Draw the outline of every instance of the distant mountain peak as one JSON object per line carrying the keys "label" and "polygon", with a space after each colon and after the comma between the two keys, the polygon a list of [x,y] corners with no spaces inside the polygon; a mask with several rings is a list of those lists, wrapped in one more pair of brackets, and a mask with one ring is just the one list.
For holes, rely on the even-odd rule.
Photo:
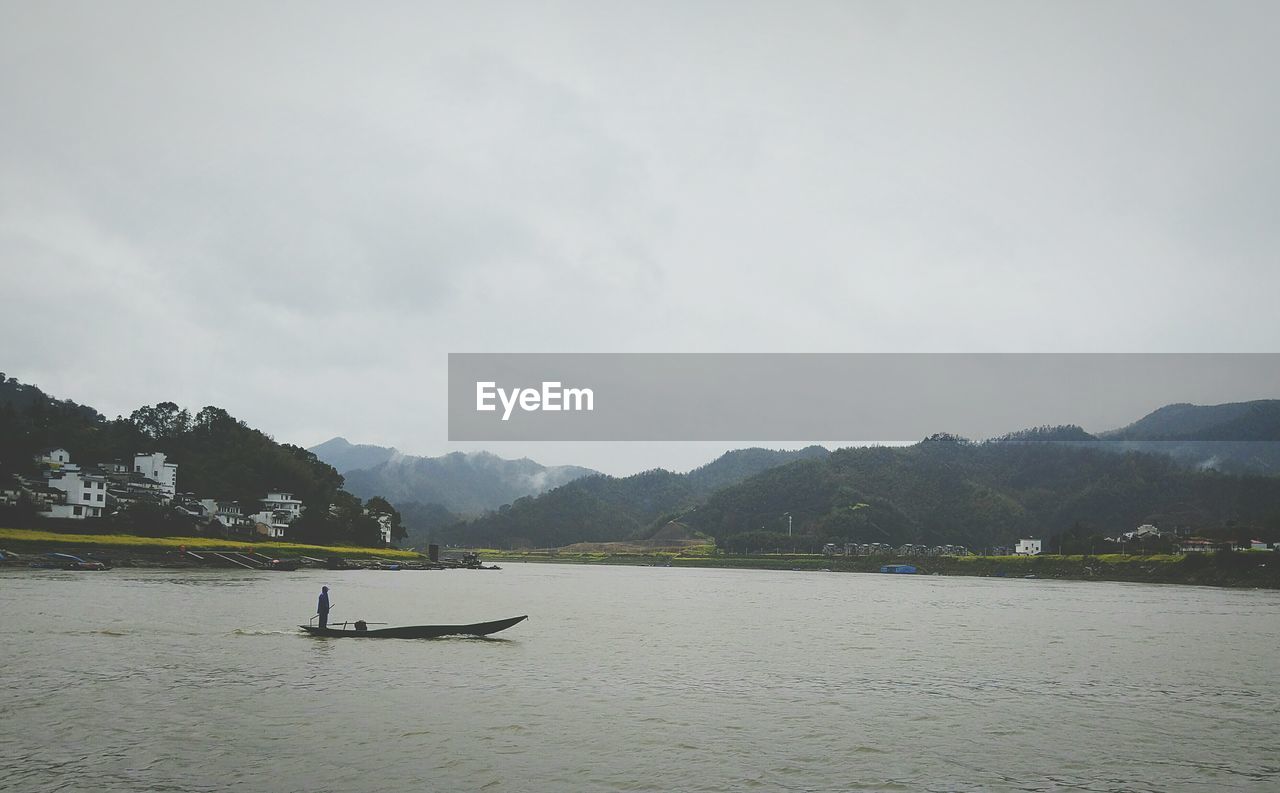
{"label": "distant mountain peak", "polygon": [[332,465],[345,477],[347,490],[364,498],[379,494],[395,504],[406,503],[437,504],[456,514],[476,514],[499,507],[526,496],[536,495],[581,477],[599,473],[593,470],[576,466],[545,466],[529,458],[507,459],[485,450],[455,451],[436,457],[408,455],[390,447],[351,444],[343,438],[335,438],[310,449],[322,460]]}
{"label": "distant mountain peak", "polygon": [[400,452],[396,448],[362,444],[352,444],[345,437],[337,436],[308,449],[321,460],[331,465],[340,473],[344,474],[351,470],[370,467],[383,463],[400,456]]}

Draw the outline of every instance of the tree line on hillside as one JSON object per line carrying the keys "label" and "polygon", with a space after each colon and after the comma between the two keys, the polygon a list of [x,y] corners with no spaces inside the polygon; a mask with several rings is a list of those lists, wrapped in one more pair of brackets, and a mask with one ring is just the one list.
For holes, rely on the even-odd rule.
{"label": "tree line on hillside", "polygon": [[1117,453],[1053,442],[970,442],[951,436],[936,436],[912,447],[842,449],[825,458],[772,469],[717,493],[684,518],[690,526],[715,537],[724,547],[749,546],[743,535],[761,531],[780,532],[789,513],[795,533],[819,543],[954,544],[976,549],[1010,545],[1020,537],[1065,538],[1076,548],[1151,522],[1167,530],[1216,534],[1231,532],[1280,537],[1280,479],[1258,476],[1236,476],[1186,468],[1164,454]]}
{"label": "tree line on hillside", "polygon": [[[777,464],[828,454],[821,446],[792,451],[757,449],[734,450],[684,475],[658,468],[623,478],[599,474],[582,477],[536,496],[526,496],[480,516],[447,524],[438,523],[438,513],[431,522],[430,535],[440,543],[503,548],[550,547],[578,542],[607,541],[646,538],[659,527],[706,498],[716,488],[737,481]],[[412,534],[417,529],[419,510],[406,511],[406,522]]]}
{"label": "tree line on hillside", "polygon": [[978,444],[953,435],[937,435],[911,447],[864,447],[768,460],[717,487],[698,487],[692,477],[658,470],[622,478],[601,476],[579,480],[542,495],[519,500],[492,513],[438,530],[450,542],[492,547],[551,547],[576,543],[646,538],[673,518],[730,553],[786,549],[813,552],[830,543],[961,545],[977,550],[1013,544],[1020,537],[1060,538],[1054,548],[1076,549],[1149,523],[1181,532],[1250,534],[1261,539],[1280,539],[1280,478],[1240,476],[1189,468],[1162,454],[1105,451],[1082,441],[1078,428],[1045,427]]}
{"label": "tree line on hillside", "polygon": [[[380,526],[365,512],[382,510],[393,516],[394,533],[403,537],[399,513],[382,498],[371,498],[367,504],[343,490],[343,476],[304,448],[279,443],[218,407],[208,406],[194,414],[169,401],[139,408],[129,416],[109,420],[91,408],[70,401],[51,398],[37,388],[0,375],[0,475],[37,475],[36,455],[45,448],[65,447],[77,463],[104,463],[116,460],[131,461],[134,453],[160,451],[178,466],[178,491],[242,504],[247,515],[259,510],[259,500],[273,489],[292,493],[304,504],[303,514],[289,526],[288,539],[309,542],[349,542],[368,545],[380,545]],[[164,530],[181,528],[182,517],[146,504],[129,507],[136,512],[120,515],[105,523],[158,527]]]}
{"label": "tree line on hillside", "polygon": [[658,468],[625,477],[615,477],[601,474],[578,479],[542,494],[521,498],[485,515],[441,528],[439,534],[445,542],[484,547],[515,548],[552,547],[581,542],[597,542],[648,538],[657,529],[703,501],[716,488],[739,481],[774,466],[796,460],[811,459],[829,454],[823,447],[815,446],[799,450],[738,449],[726,453],[712,462],[682,475]]}

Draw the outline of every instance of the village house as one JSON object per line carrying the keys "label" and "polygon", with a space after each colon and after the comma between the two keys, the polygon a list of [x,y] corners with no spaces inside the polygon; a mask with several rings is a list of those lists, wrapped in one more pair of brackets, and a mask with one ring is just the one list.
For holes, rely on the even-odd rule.
{"label": "village house", "polygon": [[379,512],[372,515],[378,523],[381,531],[381,540],[384,545],[390,545],[392,541],[392,515]]}
{"label": "village house", "polygon": [[202,506],[205,518],[210,521],[215,521],[227,530],[235,534],[252,534],[254,526],[254,520],[249,516],[245,515],[242,508],[237,502],[221,499],[207,499],[200,499],[198,503]]}
{"label": "village house", "polygon": [[1020,539],[1014,550],[1014,555],[1026,555],[1024,556],[1038,555],[1042,553],[1042,540],[1038,539]]}
{"label": "village house", "polygon": [[[196,526],[216,529],[219,524],[231,534],[258,535],[272,539],[284,539],[289,528],[302,514],[304,502],[289,491],[271,490],[260,501],[261,509],[249,515],[238,502],[222,499],[200,498],[194,493],[177,493],[177,464],[169,461],[164,452],[137,452],[129,459],[90,465],[77,465],[66,448],[54,447],[41,450],[33,459],[43,468],[40,477],[0,474],[0,505],[15,505],[23,501],[31,503],[39,514],[46,518],[79,519],[108,517],[135,504],[142,503],[177,511],[192,519]],[[364,512],[378,523],[382,543],[389,546],[393,541],[393,515],[371,511]]]}
{"label": "village house", "polygon": [[35,507],[38,512],[44,513],[47,518],[50,505],[65,503],[65,493],[49,487],[43,479],[37,480],[19,475],[15,475],[13,479],[17,483],[19,490],[19,498],[26,497]]}
{"label": "village house", "polygon": [[1155,526],[1151,524],[1144,524],[1132,531],[1121,534],[1121,541],[1143,540],[1149,538],[1157,538],[1162,536],[1162,532]]}
{"label": "village house", "polygon": [[0,494],[0,503],[15,503],[25,495],[44,517],[78,519],[102,517],[140,500],[158,504],[171,502],[176,494],[177,464],[166,462],[164,453],[136,454],[132,467],[120,461],[84,466],[75,463],[65,448],[56,447],[43,450],[33,457],[44,468],[42,481],[15,475],[11,487]]}
{"label": "village house", "polygon": [[61,491],[65,494],[63,504],[50,504],[50,517],[58,517],[78,519],[102,516],[107,506],[107,497],[106,476],[89,471],[69,470],[65,467],[47,480],[48,488]]}
{"label": "village house", "polygon": [[70,462],[70,454],[65,448],[55,447],[41,450],[35,457],[36,462],[45,465],[57,466]]}
{"label": "village house", "polygon": [[133,471],[155,482],[159,483],[161,492],[167,501],[172,501],[176,496],[177,464],[166,462],[166,454],[159,452],[150,453],[135,453],[133,462],[134,466]]}
{"label": "village house", "polygon": [[[1207,553],[1219,550],[1223,547],[1223,543],[1217,541],[1204,538],[1194,537],[1186,537],[1177,542],[1173,547],[1174,553]],[[1226,547],[1230,547],[1228,543]]]}
{"label": "village house", "polygon": [[937,557],[942,556],[966,556],[970,553],[964,546],[954,545],[944,545],[930,546],[909,544],[898,547],[879,542],[862,544],[858,543],[847,543],[842,546],[829,542],[822,548],[825,556],[861,556],[884,555]]}
{"label": "village house", "polygon": [[249,518],[259,526],[259,532],[273,539],[283,539],[290,523],[300,516],[302,509],[302,501],[294,498],[292,493],[271,490],[261,502],[263,509]]}

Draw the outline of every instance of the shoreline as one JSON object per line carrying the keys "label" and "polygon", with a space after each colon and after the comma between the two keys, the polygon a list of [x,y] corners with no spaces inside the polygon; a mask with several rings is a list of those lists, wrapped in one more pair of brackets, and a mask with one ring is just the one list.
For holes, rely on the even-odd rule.
{"label": "shoreline", "polygon": [[1148,583],[1241,588],[1280,589],[1280,555],[1270,551],[1176,556],[1172,555],[1035,556],[977,557],[832,557],[796,554],[749,556],[681,556],[677,554],[559,554],[540,552],[505,552],[488,549],[482,552],[486,561],[647,566],[686,568],[744,569],[846,573],[880,573],[882,565],[912,565],[918,570],[914,575],[926,575]]}
{"label": "shoreline", "polygon": [[[338,558],[355,562],[384,562],[414,564],[426,562],[426,557],[416,552],[398,549],[349,546],[326,546],[272,542],[250,542],[242,540],[222,540],[205,537],[149,537],[119,534],[106,535],[68,534],[26,529],[0,529],[0,550],[18,555],[17,559],[0,561],[0,569],[30,569],[30,563],[45,561],[48,553],[60,553],[104,561],[114,568],[208,569],[248,567],[234,563],[222,564],[214,553],[268,557],[293,560],[305,558],[321,559]],[[305,569],[320,569],[317,565]]]}
{"label": "shoreline", "polygon": [[[608,552],[504,551],[493,549],[471,549],[485,561],[727,569],[747,569],[849,573],[879,573],[883,565],[912,565],[918,575],[990,577],[1173,584],[1237,588],[1280,589],[1280,554],[1270,551],[1175,555],[1132,555],[960,557],[854,557],[789,554],[742,556],[702,552],[685,555],[676,549]],[[303,557],[340,558],[358,563],[408,563],[407,570],[428,561],[422,554],[402,549],[236,542],[197,537],[152,538],[133,535],[79,535],[0,528],[0,549],[19,554],[19,558],[0,563],[0,569],[31,569],[30,563],[43,561],[47,553],[64,553],[107,561],[111,567],[170,569],[230,569],[236,566],[192,558],[187,552],[253,553],[292,560]],[[324,569],[311,564],[300,569]]]}

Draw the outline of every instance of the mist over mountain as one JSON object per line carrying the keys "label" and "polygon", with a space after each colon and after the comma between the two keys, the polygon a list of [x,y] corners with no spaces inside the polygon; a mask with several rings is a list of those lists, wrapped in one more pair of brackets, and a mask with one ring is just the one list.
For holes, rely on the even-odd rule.
{"label": "mist over mountain", "polygon": [[1244,475],[1256,474],[1273,475],[1280,474],[1280,411],[1280,400],[1259,400],[1247,402],[1205,406],[1182,403],[1163,406],[1123,428],[1092,434],[1075,425],[1037,427],[1010,433],[992,440],[1003,442],[1056,441],[1113,453],[1143,452],[1168,456],[1186,467]]}
{"label": "mist over mountain", "polygon": [[[598,474],[594,470],[577,466],[544,466],[530,459],[509,460],[487,452],[462,453],[456,452],[438,457],[423,457],[401,454],[392,448],[351,444],[339,437],[311,449],[317,456],[342,471],[348,492],[382,495],[394,504],[438,505],[455,514],[478,514],[510,503],[520,498],[541,493],[579,478]],[[371,466],[343,469],[338,463],[353,464],[362,460],[375,460]]]}
{"label": "mist over mountain", "polygon": [[1280,475],[1280,404],[1280,400],[1258,400],[1248,402],[1203,406],[1182,403],[1164,406],[1123,428],[1099,434],[1104,446],[1115,450],[1148,452],[1167,455],[1187,466],[1238,474]]}

